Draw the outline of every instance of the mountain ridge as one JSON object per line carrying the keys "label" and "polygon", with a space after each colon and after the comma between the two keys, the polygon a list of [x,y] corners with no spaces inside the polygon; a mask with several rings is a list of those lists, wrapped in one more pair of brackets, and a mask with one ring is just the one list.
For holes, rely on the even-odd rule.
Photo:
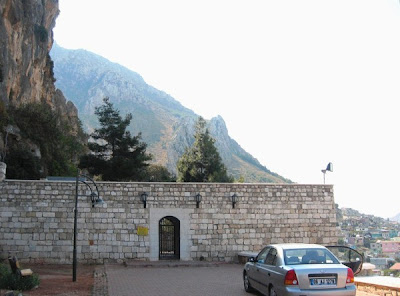
{"label": "mountain ridge", "polygon": [[400,213],[398,213],[398,214],[394,216],[391,218],[390,219],[391,221],[395,221],[400,223]]}
{"label": "mountain ridge", "polygon": [[[194,140],[194,125],[198,115],[193,111],[185,107],[170,95],[147,84],[141,75],[125,67],[85,50],[66,50],[55,43],[51,52],[51,56],[54,62],[54,72],[56,80],[56,85],[77,108],[85,130],[90,133],[97,124],[97,119],[94,115],[94,109],[101,104],[104,97],[108,97],[117,109],[121,110],[121,114],[132,113],[133,117],[131,124],[130,131],[135,134],[141,131],[143,140],[147,143],[149,152],[154,155],[155,163],[166,166],[168,170],[176,174],[176,163],[187,147],[191,146]],[[216,146],[228,170],[237,180],[241,176],[248,182],[290,183],[291,181],[270,171],[255,158],[244,150],[237,142],[230,137],[225,122],[221,116],[217,116],[208,121],[210,133],[216,140]]]}

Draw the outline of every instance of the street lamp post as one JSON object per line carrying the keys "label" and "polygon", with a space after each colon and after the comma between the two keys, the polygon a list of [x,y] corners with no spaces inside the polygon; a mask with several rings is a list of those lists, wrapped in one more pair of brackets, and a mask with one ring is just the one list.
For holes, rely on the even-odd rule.
{"label": "street lamp post", "polygon": [[[75,199],[74,218],[74,225],[73,248],[73,282],[77,281],[76,280],[77,260],[77,249],[76,245],[77,237],[77,227],[78,205],[78,192],[79,182],[85,184],[91,191],[90,195],[92,206],[93,208],[97,204],[101,204],[105,202],[100,198],[98,188],[94,180],[84,174],[80,174],[80,171],[78,170],[76,181]],[[89,184],[86,179],[87,179],[91,182]],[[95,188],[96,192],[93,192]]]}
{"label": "street lamp post", "polygon": [[327,171],[333,172],[333,166],[331,162],[329,162],[326,169],[321,170],[322,174],[323,172],[323,177],[324,183],[325,185],[325,176]]}

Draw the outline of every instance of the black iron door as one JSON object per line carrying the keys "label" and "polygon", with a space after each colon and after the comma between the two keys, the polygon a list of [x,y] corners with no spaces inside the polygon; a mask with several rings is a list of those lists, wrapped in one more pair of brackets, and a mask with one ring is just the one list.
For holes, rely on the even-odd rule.
{"label": "black iron door", "polygon": [[162,218],[159,222],[159,260],[180,260],[180,222],[177,218],[170,216]]}

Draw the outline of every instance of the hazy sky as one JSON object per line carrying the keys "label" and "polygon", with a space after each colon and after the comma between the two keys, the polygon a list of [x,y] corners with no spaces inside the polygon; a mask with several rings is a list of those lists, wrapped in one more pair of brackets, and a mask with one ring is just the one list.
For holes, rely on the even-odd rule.
{"label": "hazy sky", "polygon": [[326,184],[334,184],[335,200],[341,207],[351,207],[365,213],[389,218],[400,212],[399,173],[400,168],[399,109],[397,102],[400,97],[400,5],[398,0],[244,0],[160,1],[116,0],[60,0],[60,12],[54,32],[56,41],[60,46],[70,49],[83,48],[125,66],[141,75],[147,83],[171,95],[185,106],[208,119],[220,114],[226,122],[230,136],[269,169],[298,183],[323,184],[322,170],[331,161],[335,170],[326,174]]}

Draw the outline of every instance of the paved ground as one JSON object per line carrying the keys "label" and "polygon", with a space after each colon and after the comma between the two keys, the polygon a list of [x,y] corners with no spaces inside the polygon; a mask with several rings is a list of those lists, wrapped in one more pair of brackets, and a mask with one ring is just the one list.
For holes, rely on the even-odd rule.
{"label": "paved ground", "polygon": [[177,296],[189,296],[226,295],[236,296],[249,295],[244,291],[242,281],[241,274],[242,266],[227,264],[228,265],[201,267],[144,267],[138,268],[129,266],[125,268],[110,265],[106,266],[106,270],[108,282],[108,295],[130,296],[134,295],[139,296],[145,295],[158,296],[172,295]]}
{"label": "paved ground", "polygon": [[[182,296],[206,296],[210,295],[215,296],[249,296],[258,294],[249,294],[245,292],[243,288],[242,273],[243,266],[238,264],[229,264],[190,266],[176,266],[172,267],[167,264],[156,266],[147,266],[144,264],[135,266],[111,265],[105,265],[105,271],[107,276],[108,286],[108,295],[129,296],[163,296],[167,295]],[[373,295],[363,292],[358,292],[356,296],[369,296]]]}

